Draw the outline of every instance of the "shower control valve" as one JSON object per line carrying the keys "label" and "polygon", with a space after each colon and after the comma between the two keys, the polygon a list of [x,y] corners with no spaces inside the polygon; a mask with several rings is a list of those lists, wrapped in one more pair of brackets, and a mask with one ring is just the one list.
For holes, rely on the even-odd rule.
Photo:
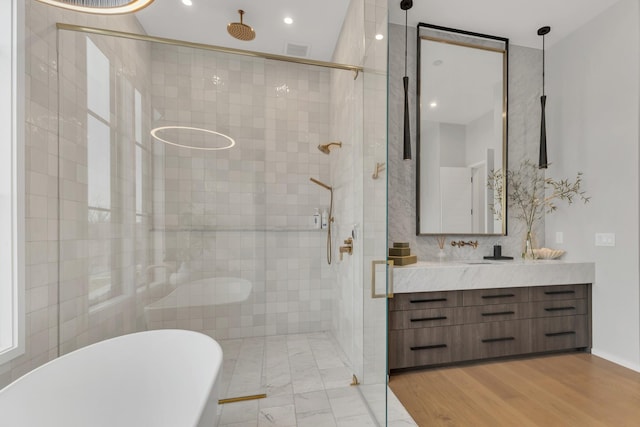
{"label": "shower control valve", "polygon": [[348,239],[344,240],[344,246],[340,246],[339,250],[340,254],[340,259],[342,262],[343,258],[343,254],[346,253],[350,255],[352,255],[353,251],[353,240],[350,236]]}

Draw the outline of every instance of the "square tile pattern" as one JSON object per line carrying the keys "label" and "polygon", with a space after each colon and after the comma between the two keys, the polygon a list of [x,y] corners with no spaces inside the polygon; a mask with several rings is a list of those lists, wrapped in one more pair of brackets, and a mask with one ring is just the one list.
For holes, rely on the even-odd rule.
{"label": "square tile pattern", "polygon": [[[317,427],[344,426],[372,426],[385,425],[385,387],[381,385],[370,385],[350,386],[352,372],[336,341],[330,333],[320,332],[306,334],[280,335],[261,338],[249,338],[219,341],[224,353],[224,362],[220,384],[220,397],[227,398],[266,393],[267,397],[263,399],[220,405],[219,427],[242,426],[301,426]],[[415,426],[414,422],[390,390],[386,389],[389,401],[388,416],[388,425]],[[372,406],[367,405],[365,398]]]}

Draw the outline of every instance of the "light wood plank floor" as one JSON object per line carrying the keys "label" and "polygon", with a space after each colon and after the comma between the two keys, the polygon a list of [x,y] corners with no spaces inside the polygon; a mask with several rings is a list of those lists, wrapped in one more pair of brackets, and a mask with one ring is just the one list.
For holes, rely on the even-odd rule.
{"label": "light wood plank floor", "polygon": [[398,374],[391,377],[389,385],[420,427],[455,426],[472,427],[489,426],[493,427],[562,426],[640,426],[640,374],[587,353],[567,354],[420,371]]}

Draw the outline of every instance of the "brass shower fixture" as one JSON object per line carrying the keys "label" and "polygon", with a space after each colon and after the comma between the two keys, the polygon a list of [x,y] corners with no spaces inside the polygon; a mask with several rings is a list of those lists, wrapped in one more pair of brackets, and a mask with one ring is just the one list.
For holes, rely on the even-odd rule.
{"label": "brass shower fixture", "polygon": [[321,144],[317,147],[321,152],[325,154],[329,154],[330,152],[330,148],[331,146],[335,146],[342,147],[342,142],[338,141],[334,142],[332,142],[325,144]]}
{"label": "brass shower fixture", "polygon": [[243,16],[245,12],[242,10],[237,10],[240,15],[240,22],[233,22],[228,24],[227,29],[228,33],[233,37],[239,40],[244,41],[250,41],[254,39],[256,35],[254,29],[250,26],[243,23]]}

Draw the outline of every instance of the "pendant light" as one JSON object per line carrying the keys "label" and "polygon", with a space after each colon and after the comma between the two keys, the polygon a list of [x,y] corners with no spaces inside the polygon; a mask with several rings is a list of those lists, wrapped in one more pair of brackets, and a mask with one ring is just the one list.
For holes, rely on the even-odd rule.
{"label": "pendant light", "polygon": [[40,2],[78,12],[82,12],[96,14],[104,14],[109,15],[122,14],[135,12],[149,5],[154,0],[38,0]]}
{"label": "pendant light", "polygon": [[401,0],[400,5],[401,9],[405,11],[405,74],[403,78],[404,92],[404,132],[403,155],[403,160],[411,160],[411,151],[410,128],[409,102],[408,98],[409,78],[407,74],[407,44],[408,22],[408,11],[413,5],[413,0]]}
{"label": "pendant light", "polygon": [[538,165],[539,169],[546,169],[548,166],[547,154],[546,133],[545,106],[546,102],[545,85],[545,35],[550,32],[550,26],[545,26],[538,29],[537,34],[542,37],[543,41],[542,55],[543,59],[542,64],[543,65],[542,78],[543,86],[542,84],[541,109],[541,119],[540,138],[539,159],[539,163]]}

